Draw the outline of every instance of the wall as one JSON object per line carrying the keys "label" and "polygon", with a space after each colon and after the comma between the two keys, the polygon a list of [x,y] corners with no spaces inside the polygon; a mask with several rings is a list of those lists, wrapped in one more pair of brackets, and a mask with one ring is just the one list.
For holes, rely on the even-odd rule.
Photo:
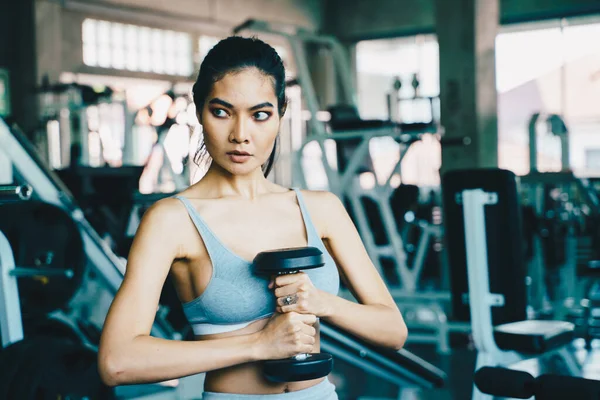
{"label": "wall", "polygon": [[[325,15],[323,29],[329,33],[336,35],[345,40],[359,40],[368,38],[387,37],[406,35],[435,31],[435,0],[328,0],[325,5]],[[568,16],[600,13],[600,3],[596,0],[501,0],[500,9],[500,20],[502,24],[530,21]]]}
{"label": "wall", "polygon": [[206,22],[211,22],[223,25],[235,25],[249,18],[255,18],[294,24],[309,27],[319,27],[321,23],[321,2],[317,0],[167,0],[96,0],[88,3],[106,4],[110,6],[164,13],[174,16],[178,15],[187,19],[193,18]]}

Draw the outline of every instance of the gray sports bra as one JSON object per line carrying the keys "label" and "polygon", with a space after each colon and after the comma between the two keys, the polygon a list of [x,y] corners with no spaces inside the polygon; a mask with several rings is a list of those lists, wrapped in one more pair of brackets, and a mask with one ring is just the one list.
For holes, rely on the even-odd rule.
{"label": "gray sports bra", "polygon": [[[209,228],[197,211],[185,196],[175,195],[185,206],[204,243],[212,263],[212,275],[208,285],[202,294],[195,299],[183,304],[183,310],[196,335],[202,335],[226,332],[240,329],[257,320],[271,316],[275,311],[276,306],[274,292],[268,288],[269,279],[253,273],[252,263],[241,258],[226,247]],[[304,203],[300,190],[294,189],[308,236],[308,245],[319,248],[324,253],[325,263],[323,267],[305,271],[309,276],[315,287],[330,293],[337,295],[339,291],[339,275],[335,262],[326,249],[311,220]]]}

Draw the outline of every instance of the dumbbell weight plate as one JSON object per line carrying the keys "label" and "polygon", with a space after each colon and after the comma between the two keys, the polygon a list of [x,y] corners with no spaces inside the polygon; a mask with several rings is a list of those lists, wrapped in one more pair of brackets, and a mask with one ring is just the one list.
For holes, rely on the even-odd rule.
{"label": "dumbbell weight plate", "polygon": [[271,381],[276,382],[286,382],[310,380],[320,378],[328,375],[333,370],[333,358],[330,354],[324,353],[312,353],[306,359],[286,358],[288,359],[270,360],[264,361],[263,370],[264,375]]}
{"label": "dumbbell weight plate", "polygon": [[254,264],[255,272],[262,275],[276,275],[284,273],[287,271],[296,271],[321,267],[325,264],[321,250],[314,247],[303,247],[301,248],[292,248],[275,250],[262,252],[257,255],[254,260]]}

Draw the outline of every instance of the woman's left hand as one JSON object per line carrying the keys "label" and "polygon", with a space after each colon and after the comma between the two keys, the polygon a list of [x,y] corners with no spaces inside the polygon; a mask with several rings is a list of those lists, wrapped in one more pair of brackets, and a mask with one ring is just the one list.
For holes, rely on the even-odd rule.
{"label": "woman's left hand", "polygon": [[274,292],[277,299],[277,312],[282,313],[292,312],[292,311],[303,314],[312,314],[318,317],[326,316],[328,308],[327,293],[320,290],[315,287],[307,274],[303,272],[298,273],[278,276],[269,284],[269,288],[275,288]]}

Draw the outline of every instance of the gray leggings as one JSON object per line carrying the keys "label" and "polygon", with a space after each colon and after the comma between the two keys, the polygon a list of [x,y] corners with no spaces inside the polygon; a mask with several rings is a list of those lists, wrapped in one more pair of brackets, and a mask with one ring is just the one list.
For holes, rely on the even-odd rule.
{"label": "gray leggings", "polygon": [[211,392],[204,392],[202,396],[202,400],[222,400],[226,399],[237,400],[338,400],[338,397],[335,391],[335,387],[326,377],[323,381],[311,387],[301,390],[292,392],[277,394],[256,395],[254,394],[238,394]]}

